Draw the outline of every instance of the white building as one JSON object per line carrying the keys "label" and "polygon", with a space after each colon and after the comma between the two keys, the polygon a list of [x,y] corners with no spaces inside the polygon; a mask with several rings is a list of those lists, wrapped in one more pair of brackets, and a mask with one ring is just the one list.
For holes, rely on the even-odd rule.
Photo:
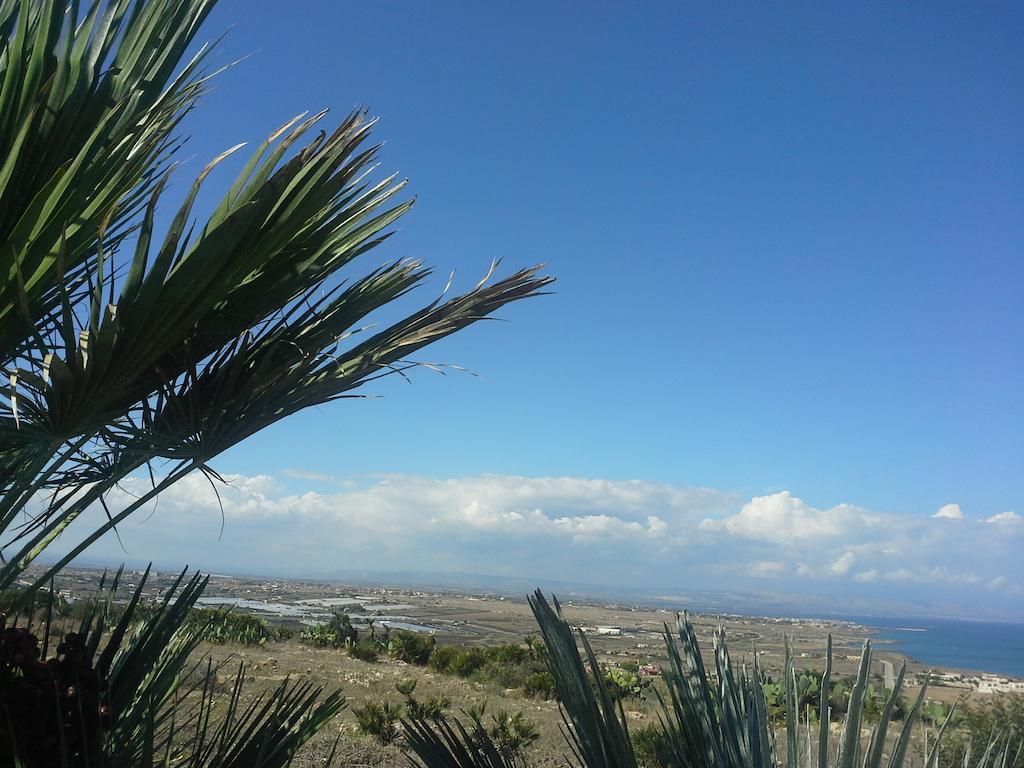
{"label": "white building", "polygon": [[1024,680],[1017,680],[1004,678],[993,675],[984,675],[979,678],[977,685],[977,690],[981,693],[1024,693]]}

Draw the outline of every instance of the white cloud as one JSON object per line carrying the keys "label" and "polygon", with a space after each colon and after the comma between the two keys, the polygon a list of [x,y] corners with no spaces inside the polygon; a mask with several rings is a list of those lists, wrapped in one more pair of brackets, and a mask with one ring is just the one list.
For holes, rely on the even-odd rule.
{"label": "white cloud", "polygon": [[907,568],[901,568],[887,572],[885,575],[885,580],[893,582],[920,582],[922,578],[921,575]]}
{"label": "white cloud", "polygon": [[[890,571],[885,574],[884,579],[891,582],[902,583],[961,585],[976,586],[980,585],[986,580],[981,576],[975,573],[960,571],[953,571],[944,566],[930,566],[932,567],[902,568]],[[1001,586],[1006,582],[1001,582],[996,586]]]}
{"label": "white cloud", "polygon": [[845,575],[850,571],[856,560],[854,553],[850,551],[846,551],[832,563],[829,569],[830,573],[837,575]]}
{"label": "white cloud", "polygon": [[759,561],[748,565],[747,572],[752,576],[758,578],[775,578],[783,575],[786,571],[786,567],[785,563],[776,561]]}
{"label": "white cloud", "polygon": [[1023,517],[1012,511],[1005,511],[1007,512],[998,513],[987,518],[986,518],[985,522],[990,523],[1013,524],[1019,524],[1024,523],[1024,517]]}
{"label": "white cloud", "polygon": [[873,525],[873,520],[865,511],[848,504],[841,504],[826,510],[813,508],[801,499],[793,496],[788,490],[772,494],[755,497],[743,506],[739,513],[720,519],[706,519],[700,524],[703,530],[711,532],[722,532],[751,539],[768,541],[782,544],[797,541],[836,538],[852,532],[859,527]]}
{"label": "white cloud", "polygon": [[964,515],[959,505],[951,503],[942,506],[932,517],[936,518],[953,519],[964,519]]}
{"label": "white cloud", "polygon": [[[284,494],[271,477],[227,475],[227,485],[217,489],[227,519],[298,519],[345,526],[352,530],[411,535],[417,532],[436,532],[448,529],[464,534],[475,531],[483,534],[550,535],[584,541],[630,537],[661,539],[671,536],[674,528],[693,527],[704,513],[727,508],[735,503],[730,494],[699,488],[686,488],[636,481],[613,481],[572,478],[534,478],[486,475],[466,478],[439,480],[421,477],[384,475],[369,479],[360,486],[328,494],[310,491],[300,494]],[[161,502],[181,514],[204,515],[220,506],[207,480],[198,474],[187,477],[163,495]],[[144,481],[136,478],[126,483],[126,497],[138,491]]]}
{"label": "white cloud", "polygon": [[[941,600],[950,589],[971,589],[988,596],[1013,595],[1024,583],[1019,551],[1022,517],[1004,512],[984,520],[964,518],[961,525],[935,525],[928,515],[876,513],[848,503],[818,509],[788,491],[744,499],[733,493],[650,482],[561,477],[476,476],[441,479],[396,474],[334,478],[331,484],[295,492],[297,472],[280,482],[269,475],[228,475],[219,492],[227,527],[220,542],[221,507],[207,479],[193,474],[162,495],[153,520],[143,523],[147,510],[120,531],[131,556],[230,565],[252,572],[286,571],[316,575],[347,567],[380,570],[454,570],[597,582],[735,590],[754,588],[754,580],[773,578],[773,589],[852,594],[872,590],[887,598],[894,583],[902,585],[901,594],[935,594]],[[107,499],[112,509],[126,504],[150,483],[147,478],[133,478]],[[124,556],[114,541],[105,549],[111,559]]]}

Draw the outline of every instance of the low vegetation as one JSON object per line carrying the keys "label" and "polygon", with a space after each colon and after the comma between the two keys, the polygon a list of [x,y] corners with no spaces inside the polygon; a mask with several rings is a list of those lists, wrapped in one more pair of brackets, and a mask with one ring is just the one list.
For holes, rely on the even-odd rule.
{"label": "low vegetation", "polygon": [[300,635],[300,641],[311,646],[321,648],[342,648],[358,640],[358,632],[352,625],[350,618],[345,613],[335,613],[329,621],[318,624],[302,631]]}
{"label": "low vegetation", "polygon": [[269,641],[290,639],[292,633],[288,629],[272,628],[262,619],[253,615],[224,610],[197,608],[190,612],[188,623],[203,628],[203,639],[213,644],[225,644],[229,643],[249,646],[262,645]]}
{"label": "low vegetation", "polygon": [[493,749],[506,764],[518,765],[525,764],[525,751],[539,739],[539,732],[536,726],[520,712],[512,714],[502,709],[487,717],[488,702],[485,700],[463,710],[463,714],[469,719],[473,726],[473,732],[480,748]]}
{"label": "low vegetation", "polygon": [[[95,597],[78,605],[80,619],[60,618],[51,604],[24,615],[24,624],[0,618],[0,708],[8,725],[0,730],[0,767],[47,768],[51,766],[120,768],[153,764],[152,756],[160,753],[168,764],[204,766],[259,765],[263,768],[285,768],[298,748],[340,712],[346,702],[340,693],[311,682],[286,679],[261,693],[246,690],[247,668],[240,664],[232,668],[223,663],[191,661],[211,625],[223,616],[215,611],[202,622],[194,607],[208,580],[202,576],[182,573],[157,604],[144,606],[139,602],[149,576],[146,571],[124,607],[113,603],[123,576],[121,570],[102,584]],[[64,728],[54,729],[52,718],[39,716],[40,712],[59,712]],[[266,745],[274,745],[272,752],[257,758]],[[177,727],[186,721],[194,725],[188,730]]]}
{"label": "low vegetation", "polygon": [[669,737],[664,728],[656,724],[648,724],[631,732],[630,737],[634,754],[639,768],[661,768],[668,765],[671,758],[671,748],[669,742]]}
{"label": "low vegetation", "polygon": [[402,714],[402,706],[388,701],[381,702],[369,702],[353,709],[360,732],[374,738],[384,745],[394,744],[399,735],[399,720]]}
{"label": "low vegetation", "polygon": [[346,647],[347,653],[353,658],[363,662],[370,663],[376,662],[379,658],[382,652],[381,646],[372,639],[362,639],[350,644]]}
{"label": "low vegetation", "polygon": [[[821,693],[822,672],[811,670],[794,671],[793,689],[795,693],[796,710],[801,717],[815,723],[819,721],[821,707],[823,703]],[[784,682],[768,676],[763,685],[769,715],[774,725],[781,726],[786,723],[789,688]],[[851,697],[857,682],[853,675],[837,678],[831,681],[827,697],[827,705],[833,717],[842,716],[848,713]],[[876,724],[882,716],[889,697],[884,687],[869,681],[863,691],[862,714],[865,723]],[[922,705],[919,715],[922,722],[932,725],[942,725],[949,713],[949,706],[936,701],[928,701]],[[901,722],[905,720],[913,704],[906,696],[900,696],[893,700],[888,716],[891,722]]]}
{"label": "low vegetation", "polygon": [[444,717],[451,706],[451,701],[447,697],[437,696],[422,700],[416,698],[413,694],[418,683],[416,678],[405,678],[395,684],[396,690],[405,697],[405,710],[409,717],[436,720]]}
{"label": "low vegetation", "polygon": [[942,765],[980,765],[984,760],[1003,768],[1024,768],[1024,695],[1005,693],[983,701],[968,701],[958,710],[957,727],[950,732],[942,747]]}
{"label": "low vegetation", "polygon": [[520,712],[514,714],[501,710],[487,717],[487,700],[463,709],[463,718],[439,718],[431,720],[422,717],[412,716],[402,722],[406,741],[424,768],[524,768],[528,767],[527,749],[539,739],[539,732],[535,725]]}
{"label": "low vegetation", "polygon": [[[859,718],[860,728],[891,731],[890,747],[902,748],[904,764],[935,762],[942,766],[1024,768],[1018,735],[1024,725],[1024,697],[1008,695],[984,703],[970,702],[958,708],[919,696],[915,702],[897,692],[886,691],[866,675],[832,677],[811,669],[795,670],[791,654],[783,675],[742,678],[751,687],[745,696],[763,696],[766,728],[788,732],[792,712],[798,712],[799,749],[806,753],[808,728],[821,740],[820,711],[826,705],[832,718]],[[558,680],[548,646],[532,637],[521,643],[466,647],[437,644],[433,636],[401,630],[357,629],[346,614],[338,613],[322,624],[304,630],[293,639],[313,647],[334,649],[369,664],[386,658],[478,684],[517,690],[522,696],[548,699],[581,694]],[[451,697],[442,695],[416,696],[418,677],[404,677],[393,684],[402,701],[370,701],[353,708],[357,729],[383,746],[395,744],[429,752],[431,738],[454,738],[471,752],[443,765],[448,768],[479,765],[519,768],[529,765],[530,748],[540,736],[536,726],[521,712],[487,712],[486,702],[459,709],[453,717]],[[648,722],[631,730],[621,723],[637,768],[668,768],[680,759],[680,738],[688,738],[673,719],[676,711],[696,717],[701,711],[689,697],[698,693],[700,665],[688,654],[683,677],[673,665],[656,686],[640,675],[637,662],[627,662],[609,667],[594,667],[586,683],[598,711],[606,700],[613,713],[620,702],[647,700],[649,708],[668,692],[669,709],[662,709],[657,723]],[[291,639],[292,632],[273,628],[260,618],[223,609],[192,608],[185,612],[182,629],[207,642],[253,646]],[[50,611],[55,619],[94,622],[101,607],[80,602],[71,609],[54,595]],[[106,606],[110,622],[131,614],[134,621],[150,621],[160,612],[158,606]],[[937,731],[946,728],[940,749],[935,751],[934,734],[927,746],[920,739],[911,743],[895,730],[898,723],[908,734],[916,722]],[[221,683],[207,685],[219,696],[229,695],[233,685]],[[690,629],[684,619],[678,630],[688,644]],[[585,658],[592,662],[584,636],[577,636]],[[37,620],[45,614],[45,604],[30,608]],[[858,747],[866,755],[874,754],[872,742]],[[833,749],[822,767],[835,764]],[[773,764],[789,765],[777,754]],[[54,638],[66,632],[54,628]],[[201,684],[201,674],[192,684]]]}
{"label": "low vegetation", "polygon": [[[544,644],[531,637],[522,644],[510,643],[486,647],[438,645],[432,636],[401,630],[357,629],[346,614],[338,613],[325,623],[303,630],[298,640],[313,647],[338,649],[367,664],[388,658],[480,684],[517,690],[526,697],[553,699],[559,696]],[[972,746],[1020,732],[1024,718],[1023,697],[1006,696],[986,705],[970,704],[957,710],[937,700],[924,700],[915,712],[918,721],[937,730],[948,722],[947,736],[941,752],[942,764],[952,761],[962,763]],[[792,686],[787,686],[783,677],[764,676],[761,687],[771,727],[786,728],[789,709],[793,703],[806,725],[820,722],[820,709],[826,702],[832,717],[847,716],[858,677],[846,676],[829,680],[827,697],[822,697],[822,672],[806,669],[792,671]],[[394,685],[405,700],[400,704],[359,707],[359,729],[382,743],[392,743],[399,719],[437,721],[450,717],[451,699],[445,696],[415,697],[417,678],[405,678]],[[265,621],[251,615],[199,608],[191,610],[185,625],[200,632],[208,642],[253,645],[290,639],[291,631],[269,627]],[[858,693],[861,722],[866,726],[905,722],[915,706],[905,695],[893,696],[872,680]],[[650,679],[641,677],[635,661],[601,669],[601,677],[605,692],[612,701],[655,698]],[[660,725],[648,724],[631,732],[630,739],[638,765],[649,768],[668,765],[669,735]],[[472,724],[471,731],[489,732],[495,744],[518,743],[515,732],[523,718],[500,712],[491,726],[484,727],[483,711],[469,707],[462,711]],[[1009,755],[1005,768],[1024,768],[1019,755]],[[84,609],[79,604],[72,612],[64,605],[61,612],[81,618]],[[596,696],[601,694],[595,678],[590,684]]]}
{"label": "low vegetation", "polygon": [[[431,636],[400,631],[358,630],[341,614],[300,640],[340,653],[411,665],[406,676],[394,680],[391,700],[384,694],[351,708],[357,730],[369,738],[363,750],[408,750],[425,768],[527,768],[538,763],[539,727],[525,711],[501,708],[491,713],[486,702],[459,708],[461,697],[434,684],[428,695],[420,695],[423,669],[468,682],[516,689],[519,695],[528,696],[531,678],[543,675],[564,707],[572,752],[591,741],[602,749],[621,749],[614,762],[604,763],[583,750],[582,768],[666,768],[670,765],[748,767],[752,749],[768,749],[767,766],[797,766],[789,757],[791,723],[801,767],[834,768],[853,743],[859,766],[876,767],[877,747],[885,739],[885,768],[913,765],[1022,768],[1019,734],[1024,721],[1024,697],[1008,695],[956,707],[917,696],[910,701],[902,693],[903,673],[897,679],[897,691],[885,691],[869,677],[870,646],[857,676],[838,677],[811,670],[796,670],[790,653],[783,675],[766,676],[757,669],[733,670],[722,634],[718,637],[713,669],[703,668],[695,638],[685,616],[666,641],[671,662],[653,685],[632,662],[610,667],[596,665],[585,636],[571,633],[572,647],[539,602],[534,605],[548,645],[531,641],[482,647],[438,646]],[[217,643],[260,645],[283,638],[256,618],[227,611],[194,608],[203,581],[182,582],[169,592],[167,604],[116,603],[113,598],[120,576],[114,575],[92,601],[81,601],[59,618],[57,596],[32,608],[33,623],[49,629],[50,643],[70,647],[79,628],[84,647],[97,643],[99,660],[124,657],[125,650],[104,651],[105,636],[123,647],[139,630],[152,654],[167,646],[179,657],[219,628]],[[179,680],[161,677],[141,681],[157,697],[196,697],[218,714],[226,706],[227,720],[214,719],[195,747],[246,724],[230,720],[231,701],[249,700],[242,687],[252,672],[213,664]],[[254,725],[270,735],[291,727],[274,714],[275,701],[301,700],[310,706],[327,692],[289,683],[263,694],[268,708]],[[145,743],[122,729],[136,727],[146,710],[130,711],[102,736],[109,745],[122,738],[135,750]],[[313,709],[302,728],[319,728],[344,702],[336,695],[325,708]],[[123,700],[129,661],[123,661],[119,673],[103,672]],[[838,739],[816,715],[823,707],[844,724]],[[638,724],[629,723],[619,706],[648,713]],[[825,758],[806,759],[808,748],[815,752],[825,732]],[[723,689],[726,699],[740,702],[736,714],[720,707]],[[734,756],[721,764],[710,758],[716,748]],[[923,726],[931,731],[927,739],[910,737]],[[23,635],[9,632],[4,641],[16,642]],[[542,754],[550,760],[553,745],[547,743]],[[716,682],[731,676],[725,690]],[[938,750],[935,735],[945,729]]]}
{"label": "low vegetation", "polygon": [[503,644],[489,647],[461,647],[450,645],[438,646],[431,655],[428,662],[429,666],[436,671],[481,683],[491,684],[504,689],[519,689],[529,696],[548,699],[554,698],[556,691],[543,648],[532,645]]}
{"label": "low vegetation", "polygon": [[[342,649],[354,658],[371,664],[383,656],[415,666],[426,666],[437,672],[504,689],[516,689],[533,698],[554,699],[557,694],[543,645],[530,638],[522,645],[510,643],[486,647],[472,646],[438,645],[433,635],[401,630],[357,630],[345,614],[335,614],[330,621],[302,631],[300,641],[313,647]],[[642,686],[636,675],[620,670],[610,670],[608,674],[623,696],[638,694]]]}
{"label": "low vegetation", "polygon": [[[670,766],[714,766],[718,768],[748,768],[753,765],[798,767],[804,765],[876,768],[901,768],[909,763],[913,731],[925,701],[927,682],[921,689],[899,728],[894,727],[894,711],[902,692],[906,668],[901,669],[882,706],[877,721],[865,740],[862,729],[868,725],[865,709],[872,653],[870,643],[866,643],[848,699],[840,736],[834,745],[828,705],[833,686],[831,639],[826,654],[827,666],[817,686],[821,717],[817,725],[801,717],[798,708],[800,691],[789,645],[777,698],[781,698],[784,724],[777,739],[765,689],[766,679],[755,655],[752,667],[736,668],[732,663],[722,629],[715,634],[713,672],[707,669],[692,624],[684,614],[672,631],[666,626],[664,637],[670,667],[662,671],[667,693],[658,696],[658,725],[641,728],[631,736],[628,720],[584,634],[572,629],[562,616],[557,600],[552,606],[539,591],[531,599],[531,606],[542,632],[566,723],[568,746],[585,768],[666,768]],[[937,765],[942,729],[927,746],[924,765]],[[816,754],[811,754],[811,741],[816,741]]]}
{"label": "low vegetation", "polygon": [[604,683],[609,693],[613,699],[640,698],[650,683],[641,679],[635,671],[623,667],[615,666],[604,671]]}
{"label": "low vegetation", "polygon": [[390,633],[387,643],[387,651],[390,658],[410,664],[421,666],[426,665],[435,649],[436,644],[433,635],[417,633],[405,630],[398,630]]}

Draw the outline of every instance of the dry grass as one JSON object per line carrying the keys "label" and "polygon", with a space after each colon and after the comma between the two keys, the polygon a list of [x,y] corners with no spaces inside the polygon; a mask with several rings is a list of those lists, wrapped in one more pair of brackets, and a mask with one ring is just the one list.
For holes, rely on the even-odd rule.
{"label": "dry grass", "polygon": [[[208,646],[204,649],[216,659],[231,657],[247,663],[249,688],[254,693],[274,686],[287,676],[303,675],[342,689],[348,702],[346,710],[305,748],[296,763],[296,768],[310,768],[321,765],[337,737],[341,738],[335,763],[346,766],[392,766],[409,765],[399,746],[382,747],[373,739],[359,733],[352,710],[368,701],[403,702],[403,696],[396,691],[394,684],[409,677],[418,680],[414,696],[423,700],[442,695],[452,701],[452,712],[458,714],[460,709],[487,699],[489,713],[503,709],[511,713],[521,712],[538,727],[542,738],[527,752],[532,766],[564,766],[564,742],[560,729],[561,720],[556,702],[528,698],[518,691],[508,690],[469,681],[389,659],[368,663],[349,658],[343,651],[310,648],[291,641],[252,648]],[[628,702],[638,725],[647,722],[646,701]]]}

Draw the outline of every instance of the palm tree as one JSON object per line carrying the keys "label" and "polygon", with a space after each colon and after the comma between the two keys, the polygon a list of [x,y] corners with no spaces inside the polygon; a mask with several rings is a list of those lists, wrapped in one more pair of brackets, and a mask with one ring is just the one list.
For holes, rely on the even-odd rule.
{"label": "palm tree", "polygon": [[[0,588],[5,588],[88,507],[102,505],[110,518],[32,583],[36,590],[91,543],[187,474],[197,470],[216,477],[209,463],[227,448],[299,410],[349,396],[366,382],[414,367],[409,355],[516,300],[535,295],[550,281],[528,268],[491,284],[486,279],[466,294],[436,300],[372,333],[365,329],[369,317],[424,282],[431,271],[415,261],[390,262],[355,280],[339,282],[340,272],[389,236],[389,228],[412,204],[399,199],[405,184],[392,177],[370,180],[378,148],[368,143],[373,122],[362,110],[308,139],[326,114],[294,117],[261,144],[205,222],[194,222],[193,202],[206,176],[233,148],[212,161],[199,175],[165,233],[157,233],[154,221],[176,147],[175,128],[207,87],[206,49],[177,67],[213,0],[92,0],[82,15],[78,3],[1,0],[0,26],[6,33],[0,75],[0,356],[10,384],[0,399],[0,527],[8,560],[0,570]],[[122,509],[107,509],[106,496],[119,481],[143,470],[153,479],[150,492]]]}
{"label": "palm tree", "polygon": [[[393,223],[410,208],[403,180],[373,176],[378,147],[369,141],[374,120],[360,110],[325,129],[326,112],[293,117],[258,147],[210,214],[201,217],[193,208],[200,186],[216,165],[241,145],[213,159],[200,173],[166,229],[154,224],[181,140],[176,131],[215,75],[208,66],[209,45],[183,60],[215,0],[0,0],[0,356],[7,385],[0,395],[0,589],[15,611],[47,599],[47,586],[66,564],[172,485],[196,470],[218,479],[211,463],[223,451],[279,420],[308,407],[355,396],[360,385],[416,366],[409,355],[515,301],[540,293],[551,280],[528,268],[492,283],[488,276],[465,294],[437,299],[372,331],[368,322],[430,277],[430,270],[414,260],[389,262],[360,277],[344,277],[355,261],[389,237]],[[89,508],[103,508],[107,519],[65,547],[67,553],[26,581],[26,569]],[[108,505],[108,495],[124,478],[140,473],[151,480],[148,492],[120,508]],[[199,594],[186,589],[183,607]]]}

